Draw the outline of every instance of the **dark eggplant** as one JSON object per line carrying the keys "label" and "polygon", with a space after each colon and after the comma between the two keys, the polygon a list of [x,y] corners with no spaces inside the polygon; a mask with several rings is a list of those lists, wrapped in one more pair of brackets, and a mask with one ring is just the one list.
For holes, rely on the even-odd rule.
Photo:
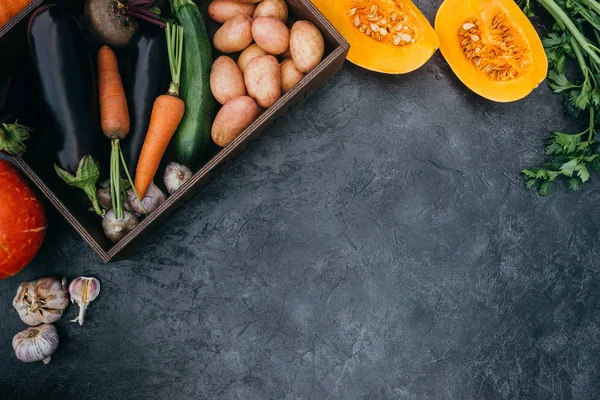
{"label": "dark eggplant", "polygon": [[154,102],[159,96],[167,92],[170,81],[170,74],[165,33],[163,29],[151,25],[143,24],[139,34],[132,41],[130,45],[125,80],[125,87],[130,117],[130,134],[122,141],[122,148],[129,171],[136,171],[137,163],[148,128]]}
{"label": "dark eggplant", "polygon": [[80,28],[74,16],[55,5],[49,5],[40,8],[31,16],[28,29],[28,37],[33,68],[37,77],[49,132],[49,143],[54,147],[56,172],[67,184],[84,190],[98,215],[104,215],[96,196],[96,186],[100,173],[98,161],[102,151],[101,141],[103,137],[100,131],[99,114],[96,86],[91,60]]}
{"label": "dark eggplant", "polygon": [[79,26],[74,16],[54,5],[40,7],[31,17],[29,23],[28,34],[32,63],[37,76],[43,103],[50,128],[51,142],[56,153],[55,160],[59,167],[71,173],[76,172],[80,162],[86,154],[97,160],[101,154],[101,145],[102,135],[99,128],[99,111],[95,81],[92,64]]}

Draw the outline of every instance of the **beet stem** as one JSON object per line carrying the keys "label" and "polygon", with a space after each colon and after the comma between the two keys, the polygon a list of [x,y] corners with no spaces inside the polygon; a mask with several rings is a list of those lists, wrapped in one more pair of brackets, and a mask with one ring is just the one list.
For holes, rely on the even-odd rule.
{"label": "beet stem", "polygon": [[126,2],[126,6],[129,7],[138,7],[153,6],[155,2],[153,1],[155,0],[131,0]]}
{"label": "beet stem", "polygon": [[138,19],[154,24],[163,28],[167,25],[166,24],[160,20],[158,19],[153,18],[142,13],[139,13],[137,9],[134,11],[131,9],[129,9],[128,14]]}

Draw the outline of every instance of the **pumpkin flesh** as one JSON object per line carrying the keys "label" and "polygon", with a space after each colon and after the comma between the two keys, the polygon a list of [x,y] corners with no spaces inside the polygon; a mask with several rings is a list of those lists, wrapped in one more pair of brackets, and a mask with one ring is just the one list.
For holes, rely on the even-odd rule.
{"label": "pumpkin flesh", "polygon": [[329,20],[351,45],[347,59],[356,65],[373,71],[392,74],[408,73],[418,68],[430,59],[439,46],[437,35],[427,20],[415,5],[408,0],[311,0],[315,5]]}
{"label": "pumpkin flesh", "polygon": [[439,9],[436,17],[435,28],[440,38],[440,50],[454,72],[465,85],[478,94],[493,101],[504,102],[516,101],[526,96],[544,80],[547,74],[548,62],[540,38],[529,20],[513,0],[446,0]]}

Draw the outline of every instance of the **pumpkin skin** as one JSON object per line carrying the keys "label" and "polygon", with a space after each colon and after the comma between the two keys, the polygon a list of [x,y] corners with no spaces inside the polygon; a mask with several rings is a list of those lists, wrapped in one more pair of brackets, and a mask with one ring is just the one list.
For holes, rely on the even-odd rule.
{"label": "pumpkin skin", "polygon": [[14,275],[20,271],[34,258],[42,244],[46,233],[47,221],[44,208],[38,197],[16,168],[7,161],[0,158],[0,280]]}
{"label": "pumpkin skin", "polygon": [[[347,59],[360,67],[377,72],[391,74],[403,74],[416,70],[428,61],[440,45],[436,32],[417,7],[409,0],[311,0],[314,4],[350,44],[350,48]],[[400,23],[401,16],[395,22],[391,20],[390,15],[401,10],[408,19],[406,25],[410,25],[410,31],[401,31],[397,33],[406,34],[411,33],[411,42],[404,42],[400,45],[394,44],[392,37],[396,31],[388,26],[385,37],[378,41],[368,36],[354,25],[352,10],[356,9],[360,10],[369,9],[374,6],[378,7],[378,14],[386,19],[388,24],[393,27]],[[360,25],[367,25],[365,19],[361,17]]]}
{"label": "pumpkin skin", "polygon": [[[546,78],[548,70],[547,58],[539,36],[530,21],[513,0],[445,0],[437,12],[435,23],[435,28],[440,38],[440,51],[458,78],[471,90],[483,97],[496,102],[512,102],[526,97]],[[499,55],[491,65],[487,55],[492,51]],[[481,24],[466,31],[464,28],[471,28],[473,20]],[[464,44],[471,45],[471,49],[465,49]],[[472,42],[473,35],[477,38],[477,42]],[[489,64],[490,72],[486,69]],[[481,62],[476,63],[479,57]]]}

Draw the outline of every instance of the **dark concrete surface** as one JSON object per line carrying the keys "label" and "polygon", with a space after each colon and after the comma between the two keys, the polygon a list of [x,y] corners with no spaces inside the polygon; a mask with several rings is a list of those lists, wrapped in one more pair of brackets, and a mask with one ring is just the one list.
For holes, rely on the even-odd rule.
{"label": "dark concrete surface", "polygon": [[[316,94],[240,158],[238,162],[160,230],[128,261],[104,265],[81,238],[53,211],[46,243],[35,261],[19,275],[0,283],[0,399],[596,399],[600,397],[600,274],[598,241],[600,178],[575,195],[559,184],[548,200],[524,189],[518,171],[543,161],[542,144],[548,130],[571,127],[560,111],[560,99],[544,85],[522,102],[498,105],[477,97],[460,84],[438,54],[423,69],[409,75],[393,77],[369,73],[349,64]],[[49,365],[21,363],[10,348],[13,335],[25,327],[10,304],[20,282],[47,275],[72,277],[94,275],[102,281],[102,295],[91,305],[83,328],[67,322],[78,313],[72,305],[57,325],[62,343]],[[421,5],[429,18],[433,17],[438,1]]]}

